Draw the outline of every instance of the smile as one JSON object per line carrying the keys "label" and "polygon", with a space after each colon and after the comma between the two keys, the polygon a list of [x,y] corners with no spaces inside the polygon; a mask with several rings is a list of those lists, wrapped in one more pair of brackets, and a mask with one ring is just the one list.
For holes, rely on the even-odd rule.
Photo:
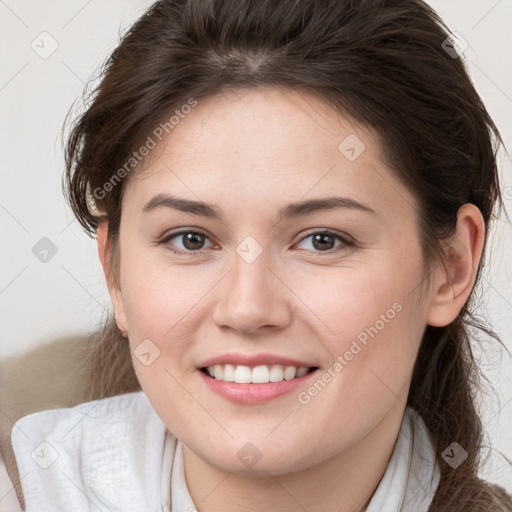
{"label": "smile", "polygon": [[260,365],[253,367],[244,365],[222,364],[218,364],[200,369],[211,377],[226,382],[264,384],[266,383],[286,381],[301,377],[316,369],[316,367],[311,368],[303,366],[299,367],[294,366],[274,365]]}
{"label": "smile", "polygon": [[[200,368],[199,375],[210,391],[232,402],[250,405],[265,402],[296,390],[319,371],[319,367],[297,367],[276,365],[269,367],[262,365],[251,368],[243,365],[230,365],[226,364]],[[243,380],[244,382],[229,381],[225,380],[226,376],[225,371],[228,378]],[[271,373],[274,379],[279,379],[274,382],[270,380]],[[253,382],[253,378],[257,380],[264,380],[264,382]],[[278,366],[282,368],[273,369]]]}

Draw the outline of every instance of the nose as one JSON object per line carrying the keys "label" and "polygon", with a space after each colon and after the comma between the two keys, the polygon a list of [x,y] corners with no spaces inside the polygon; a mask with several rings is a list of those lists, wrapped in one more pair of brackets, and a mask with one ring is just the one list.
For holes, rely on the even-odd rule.
{"label": "nose", "polygon": [[213,320],[220,328],[230,328],[240,333],[247,334],[253,334],[261,330],[285,328],[291,320],[291,310],[292,306],[289,301],[293,295],[278,276],[278,272],[272,268],[271,261],[263,252],[255,261],[249,263],[235,254],[233,265],[231,269],[219,284],[217,291],[217,300],[213,314]]}

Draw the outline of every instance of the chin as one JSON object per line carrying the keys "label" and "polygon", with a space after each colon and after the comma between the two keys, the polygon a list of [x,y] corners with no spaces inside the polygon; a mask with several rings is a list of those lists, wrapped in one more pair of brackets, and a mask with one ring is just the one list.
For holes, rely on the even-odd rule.
{"label": "chin", "polygon": [[286,474],[302,470],[316,463],[316,461],[296,460],[283,459],[283,453],[290,453],[290,451],[282,447],[274,444],[271,446],[262,446],[248,441],[236,446],[219,447],[221,452],[217,451],[213,453],[203,452],[196,452],[201,459],[217,469],[226,473],[230,472],[242,475],[262,476]]}

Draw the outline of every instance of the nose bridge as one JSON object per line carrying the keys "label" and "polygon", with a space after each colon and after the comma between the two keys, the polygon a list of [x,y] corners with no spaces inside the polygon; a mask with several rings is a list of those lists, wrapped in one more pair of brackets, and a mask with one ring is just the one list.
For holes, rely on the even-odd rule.
{"label": "nose bridge", "polygon": [[233,257],[231,269],[225,279],[219,291],[217,303],[215,308],[214,319],[219,326],[229,326],[239,331],[252,332],[263,326],[284,326],[289,320],[290,316],[287,301],[286,290],[276,277],[271,269],[272,265],[270,251],[258,250],[249,240],[247,244],[241,243],[237,248],[237,252]]}

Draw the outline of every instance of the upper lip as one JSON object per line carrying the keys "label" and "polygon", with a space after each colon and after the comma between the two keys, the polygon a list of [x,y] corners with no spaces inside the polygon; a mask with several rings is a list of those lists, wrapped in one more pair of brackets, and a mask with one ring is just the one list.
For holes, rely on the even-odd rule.
{"label": "upper lip", "polygon": [[277,365],[301,367],[306,367],[310,368],[315,366],[310,363],[274,354],[262,353],[253,355],[249,355],[238,353],[228,353],[210,358],[202,362],[199,367],[201,368],[210,366],[226,364],[239,365],[243,365],[252,367],[260,365]]}

